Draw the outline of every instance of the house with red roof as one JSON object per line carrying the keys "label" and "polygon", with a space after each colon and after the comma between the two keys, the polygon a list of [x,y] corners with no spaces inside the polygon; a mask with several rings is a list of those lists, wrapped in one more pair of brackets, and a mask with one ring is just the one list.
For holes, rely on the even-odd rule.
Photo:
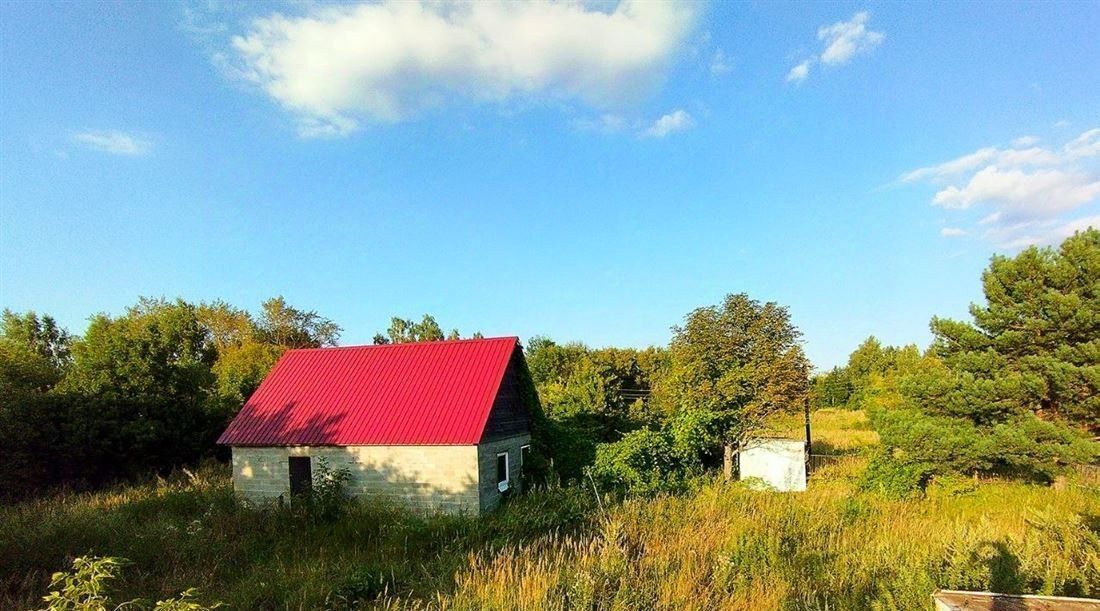
{"label": "house with red roof", "polygon": [[478,513],[496,508],[505,494],[521,488],[524,463],[529,457],[531,413],[537,402],[518,337],[291,350],[282,356],[217,442],[231,447],[234,489],[251,501],[287,500],[310,491],[322,460],[331,470],[346,469],[351,473],[347,491],[356,496],[373,495],[431,511]]}

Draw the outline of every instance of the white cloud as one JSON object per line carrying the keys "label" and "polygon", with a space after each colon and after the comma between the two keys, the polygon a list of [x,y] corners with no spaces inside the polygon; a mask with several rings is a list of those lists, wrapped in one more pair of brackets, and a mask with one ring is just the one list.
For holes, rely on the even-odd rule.
{"label": "white cloud", "polygon": [[676,109],[652,121],[639,118],[629,118],[613,113],[607,113],[594,117],[587,117],[574,120],[571,125],[580,130],[608,134],[629,132],[640,138],[662,138],[671,134],[692,128],[695,124],[694,116],[682,109]]}
{"label": "white cloud", "polygon": [[132,134],[114,130],[91,130],[74,133],[72,137],[75,142],[90,149],[106,153],[125,156],[142,156],[148,154],[152,147],[151,143],[147,140]]}
{"label": "white cloud", "polygon": [[810,68],[812,64],[812,60],[805,60],[792,68],[788,73],[786,78],[787,82],[801,82],[808,76]]}
{"label": "white cloud", "polygon": [[977,172],[963,187],[949,186],[934,195],[933,203],[948,209],[966,209],[978,203],[989,202],[1002,204],[1007,211],[1016,213],[1014,217],[1034,217],[1051,215],[1080,206],[1093,200],[1100,196],[1100,181],[1091,181],[1087,175],[1078,173],[1069,173],[1058,170],[1039,170],[1028,172],[1016,169],[1004,171],[996,166],[989,166]]}
{"label": "white cloud", "polygon": [[1077,232],[1086,230],[1090,228],[1100,229],[1100,215],[1093,215],[1075,219],[1062,225],[1053,232],[1054,241],[1061,241]]}
{"label": "white cloud", "polygon": [[713,76],[719,76],[727,74],[733,70],[733,59],[727,56],[722,49],[717,49],[712,57],[710,65],[710,71]]}
{"label": "white cloud", "polygon": [[1094,128],[1083,133],[1072,141],[1066,144],[1064,148],[1066,156],[1070,159],[1081,159],[1100,155],[1100,128]]}
{"label": "white cloud", "polygon": [[1100,128],[1087,130],[1059,148],[1036,147],[1037,138],[1029,136],[1014,139],[1010,147],[986,147],[946,162],[913,170],[902,174],[898,180],[903,183],[926,182],[941,185],[932,198],[932,204],[946,209],[959,211],[982,207],[988,210],[976,224],[985,228],[983,235],[1006,248],[1015,248],[1029,244],[1048,243],[1071,234],[1067,227],[1073,227],[1096,217],[1087,215],[1075,220],[1066,217],[1080,214],[1100,202]]}
{"label": "white cloud", "polygon": [[1008,236],[1000,241],[1001,246],[1007,249],[1018,249],[1030,246],[1039,246],[1056,245],[1077,232],[1091,228],[1100,229],[1100,215],[1092,215],[1071,220],[1067,222],[1055,221],[1040,223],[1021,224],[1014,235],[1011,230],[991,231],[994,236]]}
{"label": "white cloud", "polygon": [[1023,149],[1011,149],[1000,151],[996,159],[998,165],[1010,167],[1038,166],[1054,166],[1060,164],[1063,159],[1058,153],[1038,147]]}
{"label": "white cloud", "polygon": [[945,227],[940,230],[940,236],[949,238],[960,237],[966,236],[968,232],[964,229],[953,227]]}
{"label": "white cloud", "polygon": [[694,24],[697,6],[687,3],[659,3],[624,0],[607,13],[579,3],[554,3],[537,0],[511,3],[404,2],[390,1],[313,9],[306,16],[290,17],[277,13],[254,21],[247,33],[233,38],[238,72],[299,118],[302,135],[343,135],[353,131],[363,122],[396,122],[456,98],[487,102],[502,102],[518,99],[575,99],[598,108],[610,108],[638,102],[658,86]]}
{"label": "white cloud", "polygon": [[988,162],[996,157],[998,150],[993,147],[988,147],[946,162],[933,166],[919,168],[906,173],[899,177],[900,182],[913,182],[930,178],[940,178],[952,176],[974,169]]}
{"label": "white cloud", "polygon": [[680,132],[691,128],[694,124],[694,120],[691,115],[682,109],[679,109],[662,116],[655,121],[646,129],[642,133],[643,136],[661,138],[673,133]]}
{"label": "white cloud", "polygon": [[952,160],[935,165],[916,169],[903,174],[897,179],[901,182],[913,182],[929,179],[944,180],[990,164],[1002,167],[1031,167],[1055,166],[1078,159],[1097,156],[1100,152],[1100,128],[1085,133],[1064,146],[1060,151],[1031,146],[1037,140],[1032,137],[1023,137],[1013,140],[1012,148],[986,147]]}
{"label": "white cloud", "polygon": [[818,32],[818,38],[825,42],[826,46],[820,57],[822,63],[830,65],[841,65],[848,62],[855,55],[869,51],[881,43],[886,36],[882,33],[868,30],[866,26],[869,16],[867,12],[859,12],[848,21],[844,21],[820,28]]}
{"label": "white cloud", "polygon": [[813,65],[818,62],[825,65],[834,66],[844,65],[857,55],[868,52],[880,44],[885,38],[885,34],[868,29],[869,14],[865,12],[858,12],[851,19],[820,27],[817,34],[819,40],[823,42],[824,47],[821,53],[810,57],[793,67],[788,73],[786,78],[787,82],[800,82],[807,78]]}
{"label": "white cloud", "polygon": [[1003,216],[1002,212],[994,212],[984,217],[980,220],[978,222],[979,225],[989,225],[997,223]]}

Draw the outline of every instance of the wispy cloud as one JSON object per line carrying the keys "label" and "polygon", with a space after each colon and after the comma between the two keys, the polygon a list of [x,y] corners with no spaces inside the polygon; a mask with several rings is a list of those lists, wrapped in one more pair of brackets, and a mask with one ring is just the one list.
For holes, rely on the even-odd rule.
{"label": "wispy cloud", "polygon": [[869,52],[885,40],[885,34],[870,30],[867,25],[870,15],[866,12],[858,12],[851,19],[820,27],[817,34],[818,39],[824,44],[821,53],[809,57],[791,68],[786,77],[787,82],[801,82],[808,77],[813,66],[818,63],[829,66],[838,66],[846,64],[857,55]]}
{"label": "wispy cloud", "polygon": [[813,60],[808,59],[791,68],[786,77],[787,82],[800,82],[804,80],[808,77]]}
{"label": "wispy cloud", "polygon": [[641,133],[647,137],[662,138],[670,134],[687,130],[694,125],[694,120],[690,114],[681,108],[660,117]]}
{"label": "wispy cloud", "polygon": [[952,227],[945,227],[940,230],[940,234],[942,237],[953,238],[966,236],[968,232],[962,228]]}
{"label": "wispy cloud", "polygon": [[277,13],[254,20],[246,33],[232,38],[232,60],[237,74],[258,87],[296,117],[302,136],[338,136],[352,133],[364,123],[397,122],[458,99],[499,104],[511,100],[575,100],[598,109],[613,109],[644,99],[660,85],[671,62],[682,49],[696,19],[697,6],[690,3],[660,3],[626,0],[606,12],[582,3],[515,2],[507,3],[420,2],[382,2],[307,8],[304,16],[287,16]]}
{"label": "wispy cloud", "polygon": [[1048,243],[1071,234],[1074,227],[1082,228],[1096,223],[1097,216],[1088,214],[1074,218],[1100,201],[1100,128],[1088,130],[1059,147],[1035,146],[1041,141],[1033,136],[1016,137],[1008,147],[989,146],[941,163],[908,171],[897,178],[900,183],[929,183],[938,187],[931,200],[933,205],[949,210],[962,211],[979,208],[988,210],[976,224],[982,228],[985,237],[1006,248],[1038,243]]}
{"label": "wispy cloud", "polygon": [[573,121],[574,127],[581,130],[608,134],[623,133],[631,133],[640,138],[662,138],[678,132],[685,131],[695,126],[695,119],[691,114],[682,109],[675,109],[653,120],[644,120],[640,118],[629,119],[621,115],[610,113],[606,113],[593,118],[583,118]]}
{"label": "wispy cloud", "polygon": [[594,118],[581,118],[573,121],[573,125],[580,130],[597,132],[609,134],[622,132],[628,128],[628,122],[623,116],[612,113],[606,113]]}
{"label": "wispy cloud", "polygon": [[1002,248],[1013,250],[1035,245],[1055,245],[1077,232],[1092,228],[1100,229],[1100,215],[1089,215],[1067,221],[1058,219],[1021,223],[1003,228],[995,227],[987,231],[986,237],[992,239]]}
{"label": "wispy cloud", "polygon": [[141,156],[149,154],[153,145],[146,139],[133,134],[115,130],[90,130],[74,133],[72,137],[73,141],[80,145],[97,151],[115,155],[128,156]]}
{"label": "wispy cloud", "polygon": [[1076,138],[1065,145],[1064,149],[1064,153],[1067,159],[1072,160],[1093,157],[1100,155],[1100,128],[1094,128],[1083,133]]}
{"label": "wispy cloud", "polygon": [[943,163],[910,171],[898,178],[902,182],[913,182],[929,179],[946,180],[979,168],[990,166],[1009,168],[1029,166],[1037,167],[1048,166],[1057,166],[1076,158],[1080,153],[1073,155],[1056,152],[1041,147],[999,149],[995,147],[986,147],[977,151]]}
{"label": "wispy cloud", "polygon": [[709,69],[712,76],[721,76],[732,72],[733,68],[733,59],[727,56],[725,52],[721,49],[717,49],[712,57]]}
{"label": "wispy cloud", "polygon": [[885,37],[884,33],[868,30],[866,25],[870,15],[866,12],[859,12],[848,21],[844,21],[820,28],[817,37],[825,43],[825,48],[820,57],[822,63],[830,65],[843,65],[852,59],[855,55],[869,51],[881,43]]}

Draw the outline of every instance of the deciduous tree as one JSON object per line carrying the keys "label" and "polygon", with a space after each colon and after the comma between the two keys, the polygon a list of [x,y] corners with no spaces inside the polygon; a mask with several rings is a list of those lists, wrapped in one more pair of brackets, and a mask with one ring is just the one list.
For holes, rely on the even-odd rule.
{"label": "deciduous tree", "polygon": [[[444,334],[442,328],[433,316],[425,314],[419,322],[399,317],[393,317],[386,334],[376,333],[373,338],[373,343],[377,345],[446,340],[459,340],[461,336],[457,328],[453,328],[449,333]],[[475,332],[471,337],[476,339],[482,337],[481,332]]]}
{"label": "deciduous tree", "polygon": [[257,330],[264,343],[291,348],[313,348],[336,345],[342,330],[336,323],[312,310],[303,310],[290,306],[281,295],[263,302],[259,319],[256,325]]}
{"label": "deciduous tree", "polygon": [[71,361],[72,336],[49,315],[38,316],[35,312],[17,313],[5,309],[0,317],[0,393],[5,394],[48,391],[56,385],[64,375]]}
{"label": "deciduous tree", "polygon": [[141,397],[163,397],[173,399],[200,399],[213,388],[214,378],[211,369],[217,355],[207,329],[201,324],[196,307],[182,300],[172,302],[162,299],[142,298],[122,316],[99,314],[93,317],[84,337],[74,345],[72,371],[63,382],[64,390],[89,394],[132,398]]}
{"label": "deciduous tree", "polygon": [[700,308],[688,314],[683,325],[674,327],[670,348],[670,369],[662,385],[662,402],[667,410],[705,410],[723,419],[723,440],[727,457],[734,447],[762,428],[767,418],[778,411],[801,409],[807,394],[809,365],[799,344],[800,332],[792,323],[787,309],[773,302],[761,303],[743,294],[730,294],[719,305]]}

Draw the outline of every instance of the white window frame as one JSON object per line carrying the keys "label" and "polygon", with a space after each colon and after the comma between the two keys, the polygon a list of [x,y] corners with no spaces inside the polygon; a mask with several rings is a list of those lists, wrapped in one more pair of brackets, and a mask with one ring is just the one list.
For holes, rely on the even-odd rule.
{"label": "white window frame", "polygon": [[525,466],[525,457],[526,459],[525,450],[528,454],[531,448],[531,444],[525,444],[520,447],[520,463],[521,471]]}
{"label": "white window frame", "polygon": [[498,481],[497,486],[499,492],[504,492],[510,488],[510,458],[508,452],[503,452],[495,454],[497,460],[494,466],[499,463],[499,459],[502,455],[505,459],[505,477],[503,481]]}

